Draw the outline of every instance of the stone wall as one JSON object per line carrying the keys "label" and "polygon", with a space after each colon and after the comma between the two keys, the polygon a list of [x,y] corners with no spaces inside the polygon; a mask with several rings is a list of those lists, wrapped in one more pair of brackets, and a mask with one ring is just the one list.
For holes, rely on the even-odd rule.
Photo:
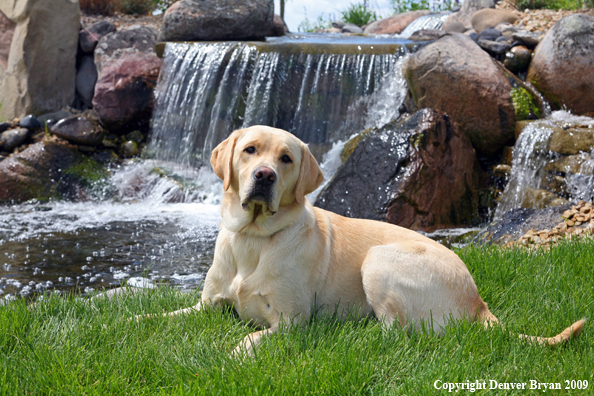
{"label": "stone wall", "polygon": [[75,65],[80,19],[80,12],[78,0],[0,0],[0,27],[14,28],[13,33],[0,33],[0,118],[10,120],[30,113],[41,114],[58,110],[64,106],[71,105],[74,99],[75,85]]}

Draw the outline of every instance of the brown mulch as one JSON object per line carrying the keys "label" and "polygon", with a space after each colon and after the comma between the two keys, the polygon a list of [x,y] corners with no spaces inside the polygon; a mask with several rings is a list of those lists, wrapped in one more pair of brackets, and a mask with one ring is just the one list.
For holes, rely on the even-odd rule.
{"label": "brown mulch", "polygon": [[81,23],[83,27],[87,27],[97,22],[105,20],[111,22],[116,26],[117,30],[122,30],[134,25],[140,24],[141,25],[150,26],[160,31],[163,15],[131,15],[116,13],[112,16],[88,15],[81,13]]}
{"label": "brown mulch", "polygon": [[522,10],[518,9],[514,0],[504,0],[499,2],[496,6],[497,9],[502,9],[514,12],[520,19],[514,25],[521,27],[525,30],[533,32],[547,32],[556,22],[565,17],[577,13],[586,14],[594,17],[594,9],[568,10],[552,10],[542,9],[528,10],[530,9]]}

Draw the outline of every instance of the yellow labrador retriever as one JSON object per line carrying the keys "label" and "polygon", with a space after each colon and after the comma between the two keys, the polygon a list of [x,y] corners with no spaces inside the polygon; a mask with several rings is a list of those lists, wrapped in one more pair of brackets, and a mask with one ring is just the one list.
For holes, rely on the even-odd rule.
{"label": "yellow labrador retriever", "polygon": [[[232,305],[242,319],[259,325],[263,330],[248,335],[234,352],[251,352],[264,335],[276,332],[282,323],[303,324],[314,314],[329,311],[345,317],[355,309],[361,317],[373,314],[387,325],[397,323],[410,331],[423,323],[439,331],[452,319],[463,318],[480,321],[488,325],[498,321],[480,297],[473,279],[465,265],[456,254],[438,243],[415,232],[393,225],[376,221],[346,218],[312,206],[305,196],[315,190],[323,180],[322,172],[306,145],[286,131],[263,126],[256,126],[234,132],[214,150],[211,160],[215,173],[224,181],[224,196],[222,204],[222,225],[216,244],[213,264],[206,277],[201,302],[197,306],[167,314],[172,315],[199,310],[204,305]],[[580,334],[584,320],[575,323],[557,336],[549,338],[522,336],[535,342],[555,344]]]}

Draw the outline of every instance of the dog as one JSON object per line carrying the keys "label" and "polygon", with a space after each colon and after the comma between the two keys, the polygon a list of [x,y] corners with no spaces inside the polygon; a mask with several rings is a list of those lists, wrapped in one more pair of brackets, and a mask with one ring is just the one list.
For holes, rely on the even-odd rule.
{"label": "dog", "polygon": [[[305,196],[322,184],[323,175],[308,146],[287,131],[264,126],[255,126],[235,131],[212,152],[211,163],[215,173],[223,180],[222,225],[217,238],[213,263],[206,276],[201,301],[198,305],[167,314],[174,315],[200,310],[205,306],[232,306],[242,320],[253,323],[262,329],[245,337],[233,352],[251,354],[265,335],[273,334],[286,325],[305,325],[313,315],[328,313],[344,318],[356,312],[359,317],[374,316],[388,326],[395,324],[409,331],[429,326],[440,334],[449,321],[459,319],[478,321],[489,327],[499,322],[479,295],[476,285],[466,266],[455,253],[438,243],[416,232],[394,225],[377,221],[347,218],[312,206]],[[579,320],[556,336],[550,338],[519,335],[533,342],[554,345],[580,335],[585,320]]]}

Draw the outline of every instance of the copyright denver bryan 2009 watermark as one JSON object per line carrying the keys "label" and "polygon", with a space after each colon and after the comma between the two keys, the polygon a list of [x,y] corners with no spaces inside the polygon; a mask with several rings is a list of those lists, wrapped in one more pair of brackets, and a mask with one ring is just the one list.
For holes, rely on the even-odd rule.
{"label": "copyright denver bryan 2009 watermark", "polygon": [[582,390],[587,389],[589,384],[587,380],[566,380],[562,382],[542,382],[535,380],[530,380],[527,382],[501,382],[494,380],[480,380],[460,382],[449,382],[438,379],[433,384],[435,389],[451,392],[474,392],[478,390],[539,390],[543,392],[550,390],[559,390],[563,389],[570,390]]}

